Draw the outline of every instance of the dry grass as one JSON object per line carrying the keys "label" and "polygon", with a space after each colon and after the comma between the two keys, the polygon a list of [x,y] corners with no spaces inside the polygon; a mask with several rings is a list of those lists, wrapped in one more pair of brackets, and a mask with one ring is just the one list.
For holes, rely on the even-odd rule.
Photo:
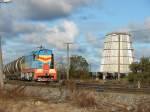
{"label": "dry grass", "polygon": [[74,103],[78,105],[80,107],[93,107],[97,106],[97,102],[94,94],[93,93],[83,92],[78,92],[80,93],[76,92],[73,94],[73,98],[72,98]]}
{"label": "dry grass", "polygon": [[65,84],[68,90],[72,93],[75,91],[76,91],[76,86],[75,82],[70,80],[71,81],[66,81]]}
{"label": "dry grass", "polygon": [[150,101],[145,101],[141,103],[136,107],[138,107],[137,112],[150,112]]}
{"label": "dry grass", "polygon": [[0,112],[9,112],[4,109],[5,108],[0,108]]}
{"label": "dry grass", "polygon": [[3,100],[11,99],[14,100],[20,98],[25,98],[26,96],[24,92],[25,87],[23,86],[18,86],[10,90],[6,90],[0,91],[0,95]]}
{"label": "dry grass", "polygon": [[10,102],[18,100],[18,99],[23,100],[24,97],[25,99],[24,88],[26,88],[22,86],[18,86],[10,90],[1,90],[0,93],[0,112],[10,112],[12,111],[8,110],[8,105],[9,107]]}
{"label": "dry grass", "polygon": [[97,103],[94,93],[90,92],[90,93],[86,91],[82,90],[84,91],[79,90],[81,91],[78,90],[74,81],[66,81],[65,84],[68,90],[69,90],[69,94],[67,96],[67,100],[70,99],[68,100],[72,100],[73,103],[80,107],[85,107],[83,108],[88,107],[94,107],[98,104]]}

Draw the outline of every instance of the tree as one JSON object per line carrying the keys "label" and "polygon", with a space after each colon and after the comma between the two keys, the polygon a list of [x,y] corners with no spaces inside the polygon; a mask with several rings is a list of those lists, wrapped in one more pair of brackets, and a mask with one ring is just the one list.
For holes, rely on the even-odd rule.
{"label": "tree", "polygon": [[133,62],[129,67],[132,72],[134,73],[138,73],[138,71],[140,68],[139,63],[137,62]]}
{"label": "tree", "polygon": [[142,57],[139,64],[141,72],[143,73],[144,72],[149,72],[150,74],[150,58],[146,57]]}
{"label": "tree", "polygon": [[70,59],[70,71],[69,69],[70,78],[77,79],[81,78],[79,79],[85,79],[89,77],[89,65],[85,58],[84,58],[81,56],[74,55],[76,56],[71,56]]}
{"label": "tree", "polygon": [[64,62],[62,61],[58,63],[57,64],[57,76],[58,80],[65,79],[66,79],[66,66]]}
{"label": "tree", "polygon": [[139,81],[143,83],[150,83],[150,58],[148,57],[142,57],[140,60],[140,62],[135,62],[130,65],[130,67],[131,73],[129,73],[128,78],[129,81],[131,82],[135,82]]}

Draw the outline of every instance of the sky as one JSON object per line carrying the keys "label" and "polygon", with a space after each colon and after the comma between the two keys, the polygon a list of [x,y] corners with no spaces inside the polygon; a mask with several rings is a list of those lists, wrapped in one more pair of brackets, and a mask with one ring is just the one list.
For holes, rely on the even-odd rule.
{"label": "sky", "polygon": [[66,61],[66,46],[64,43],[70,42],[74,43],[70,46],[70,55],[80,55],[86,58],[90,65],[91,65],[92,71],[100,71],[100,66],[105,36],[107,33],[119,31],[123,31],[131,33],[132,37],[133,44],[134,50],[134,55],[137,60],[144,56],[150,56],[150,0],[41,0],[12,0],[11,3],[4,4],[0,3],[0,34],[2,37],[2,43],[4,64],[16,59],[21,56],[26,55],[41,45],[45,47],[54,51],[55,57],[55,61],[60,64],[62,61]]}

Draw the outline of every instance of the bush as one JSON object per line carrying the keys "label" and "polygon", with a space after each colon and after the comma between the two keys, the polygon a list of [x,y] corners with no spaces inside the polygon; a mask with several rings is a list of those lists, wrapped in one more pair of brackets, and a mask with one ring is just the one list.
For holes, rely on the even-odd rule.
{"label": "bush", "polygon": [[150,83],[150,74],[148,73],[129,73],[128,78],[129,83],[130,82],[134,82],[135,83],[139,81],[143,83]]}

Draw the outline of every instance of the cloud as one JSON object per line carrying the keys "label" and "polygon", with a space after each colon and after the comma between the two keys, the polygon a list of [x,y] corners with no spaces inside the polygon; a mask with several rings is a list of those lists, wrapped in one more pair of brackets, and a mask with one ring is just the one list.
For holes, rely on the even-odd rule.
{"label": "cloud", "polygon": [[103,38],[99,36],[99,37],[90,32],[87,32],[86,35],[86,39],[87,43],[91,44],[94,48],[102,49],[101,48],[103,47],[104,39],[105,38]]}
{"label": "cloud", "polygon": [[92,33],[88,32],[86,35],[86,38],[88,42],[95,45],[96,44],[98,44],[98,40]]}
{"label": "cloud", "polygon": [[96,4],[98,0],[59,0],[59,2],[56,0],[17,0],[13,2],[13,3],[18,6],[14,9],[15,16],[17,16],[23,18],[34,20],[50,20],[65,17],[71,14],[72,12],[81,7],[83,7],[95,2]]}
{"label": "cloud", "polygon": [[[23,28],[23,26],[24,26],[31,31],[29,25],[25,25],[28,23],[22,23],[27,21],[31,22],[34,21],[35,23],[36,19],[38,21],[45,21],[54,20],[66,17],[72,14],[76,10],[91,4],[96,4],[98,0],[59,0],[59,2],[56,0],[19,0],[15,0],[10,4],[12,5],[7,4],[8,7],[1,7],[0,13],[1,15],[0,27],[0,31],[3,33],[1,34],[6,36],[6,34],[10,37],[18,35],[19,31],[21,32],[19,33],[26,33],[24,32],[23,32],[18,29],[15,29],[21,27],[21,23]],[[34,29],[32,26],[30,27]],[[20,27],[19,25],[20,23]]]}
{"label": "cloud", "polygon": [[[64,48],[64,42],[73,42],[78,34],[78,29],[75,23],[71,21],[63,20],[65,21],[58,21],[54,27],[51,27],[47,24],[41,21],[42,22],[27,21],[26,19],[25,21],[21,19],[22,20],[17,20],[20,18],[15,18],[14,16],[9,13],[3,13],[5,12],[3,9],[1,10],[2,14],[0,24],[0,29],[2,37],[6,37],[8,39],[12,38],[10,39],[16,38],[21,42],[23,41],[27,43],[28,42],[31,44],[42,44],[47,43],[55,46],[59,48]],[[21,6],[16,5],[19,7]],[[34,0],[30,0],[32,1]],[[58,24],[60,25],[57,25]]]}
{"label": "cloud", "polygon": [[[79,30],[76,24],[72,21],[66,20],[61,20],[69,16],[79,9],[94,4],[98,4],[97,2],[102,1],[100,0],[47,0],[14,0],[9,6],[7,3],[7,7],[1,7],[0,14],[1,17],[0,26],[1,35],[6,38],[2,39],[5,40],[5,45],[3,45],[4,50],[3,48],[4,53],[3,55],[5,63],[13,60],[20,56],[25,55],[30,52],[34,48],[40,45],[48,46],[48,48],[54,48],[60,53],[55,53],[59,56],[65,56],[66,53],[64,52],[66,47],[63,43],[68,42],[74,42],[78,39]],[[76,54],[80,53],[87,57],[88,59],[88,54],[91,54],[91,50],[89,50],[88,51],[89,46],[87,46],[87,47],[74,44],[72,46],[71,44],[71,49],[74,53],[76,49]],[[89,38],[89,40],[92,40],[92,45],[91,49],[94,47],[96,48],[94,44],[99,45],[99,42],[95,43],[93,38],[93,40]],[[100,28],[94,27],[94,29],[98,29]],[[85,47],[86,48],[81,48],[81,47]],[[50,22],[50,24],[47,23]],[[58,21],[53,21],[56,20]],[[87,23],[83,24],[84,25]]]}
{"label": "cloud", "polygon": [[142,47],[137,47],[135,50],[135,61],[141,60],[139,59],[144,56],[145,57],[150,57],[150,46],[140,46]]}
{"label": "cloud", "polygon": [[150,44],[149,46],[150,40],[150,17],[148,18],[142,23],[135,23],[129,24],[125,27],[122,28],[118,31],[122,31],[129,32],[132,36],[132,40],[134,48],[134,53],[135,61],[139,60],[141,57],[146,56],[144,57],[149,57],[150,55]]}
{"label": "cloud", "polygon": [[[3,51],[4,63],[10,62],[11,61],[23,55],[26,55],[34,49],[32,48],[35,48],[41,45],[43,45],[43,46],[57,50],[57,52],[65,52],[66,46],[64,43],[69,42],[74,42],[76,38],[77,38],[79,33],[78,28],[74,22],[73,21],[63,20],[62,22],[62,20],[60,21],[51,27],[48,25],[42,22],[33,23],[29,22],[21,22],[23,23],[17,22],[18,21],[13,22],[11,30],[10,29],[8,34],[7,31],[3,32],[3,37],[7,37],[8,38],[3,38],[4,43],[3,47]],[[73,46],[70,48],[74,49],[78,46]]]}
{"label": "cloud", "polygon": [[36,25],[31,23],[23,22],[22,23],[16,21],[10,22],[9,26],[7,23],[6,25],[6,21],[3,25],[0,25],[1,26],[0,29],[3,29],[1,30],[2,32],[1,34],[2,36],[7,38],[8,36],[8,38],[13,37],[19,37],[20,35],[24,35],[29,34],[33,32],[40,32],[44,30],[45,28],[46,30],[46,25],[41,23],[36,24]]}
{"label": "cloud", "polygon": [[149,44],[150,42],[150,17],[146,19],[142,24],[136,23],[129,24],[125,27],[122,28],[118,31],[122,31],[129,32],[132,36],[134,42],[141,43]]}
{"label": "cloud", "polygon": [[20,6],[21,11],[24,12],[24,15],[20,15],[23,16],[25,18],[35,20],[47,20],[63,17],[68,16],[72,9],[72,6],[71,5],[66,3],[63,1],[62,0],[58,2],[59,1],[49,0],[27,0],[25,1],[20,1],[19,4],[24,7],[21,8]]}
{"label": "cloud", "polygon": [[[38,32],[39,30],[33,32],[28,34],[24,35],[24,40],[29,43],[34,44],[40,44],[45,43],[53,45],[57,47],[58,48],[64,48],[64,43],[69,42],[74,42],[76,37],[77,37],[78,33],[79,35],[78,29],[75,23],[74,22],[65,20],[62,24],[54,26],[55,27],[50,28],[45,26],[45,28],[40,30],[40,33]],[[42,28],[41,26],[40,28]]]}

